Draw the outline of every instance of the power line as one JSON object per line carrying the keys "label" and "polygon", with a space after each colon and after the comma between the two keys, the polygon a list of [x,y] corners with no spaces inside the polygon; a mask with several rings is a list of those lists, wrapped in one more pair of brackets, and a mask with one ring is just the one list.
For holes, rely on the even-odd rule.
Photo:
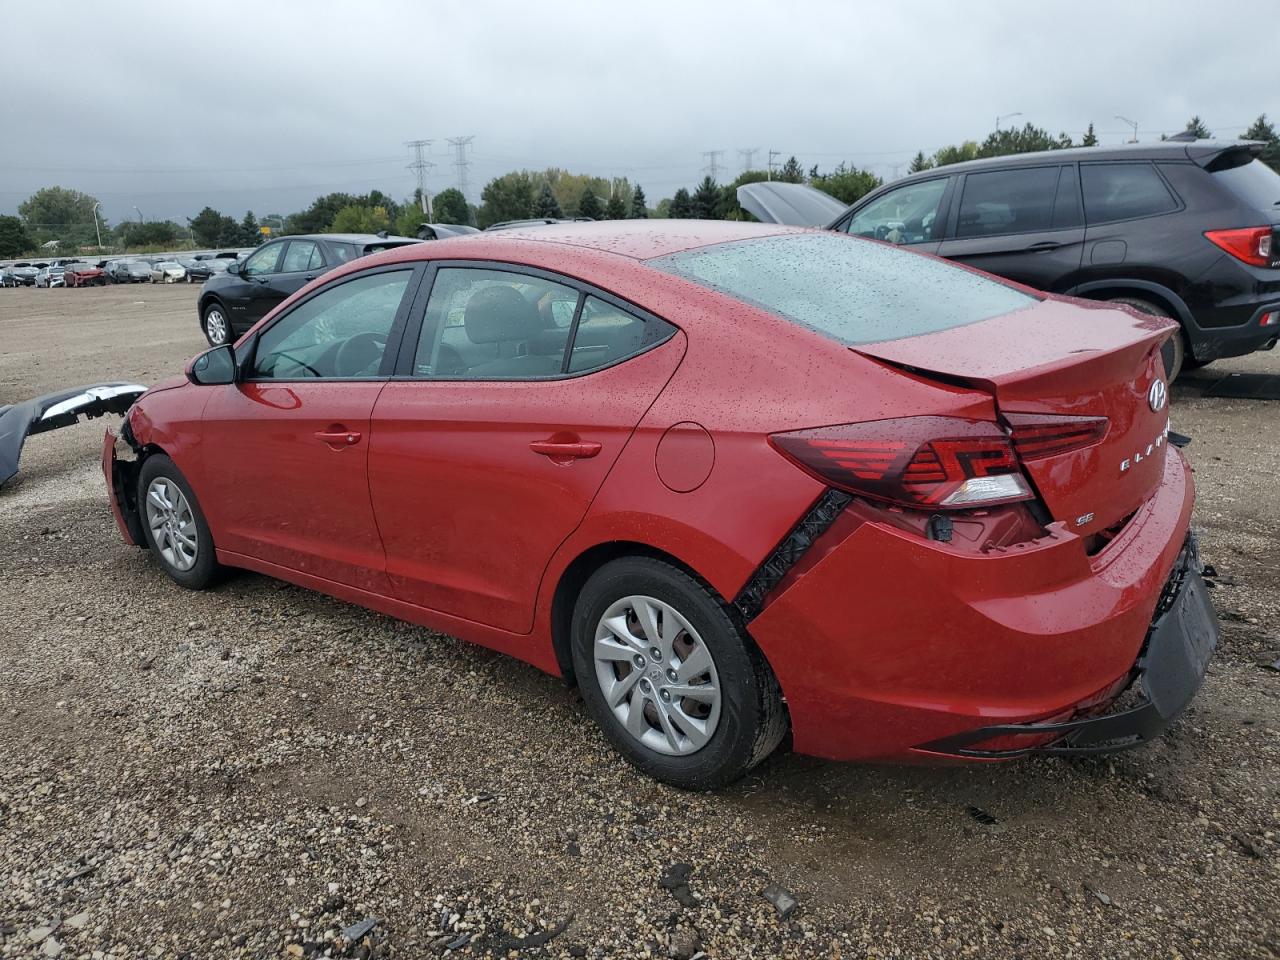
{"label": "power line", "polygon": [[722,157],[725,151],[721,150],[711,150],[702,152],[702,156],[707,159],[707,164],[702,168],[711,178],[715,182],[719,183],[719,177],[720,157]]}
{"label": "power line", "polygon": [[447,138],[447,142],[453,146],[455,154],[454,164],[456,172],[457,184],[457,189],[466,197],[468,186],[468,167],[470,163],[466,156],[466,150],[468,146],[474,139],[474,135]]}
{"label": "power line", "polygon": [[742,159],[742,172],[746,172],[754,168],[754,157],[759,148],[755,147],[749,148],[738,148],[737,151]]}
{"label": "power line", "polygon": [[426,186],[426,180],[427,170],[435,164],[425,158],[426,149],[433,142],[429,139],[420,139],[405,142],[405,146],[413,148],[415,156],[415,160],[406,167],[416,173],[417,192],[423,213],[430,218],[431,208],[430,198]]}

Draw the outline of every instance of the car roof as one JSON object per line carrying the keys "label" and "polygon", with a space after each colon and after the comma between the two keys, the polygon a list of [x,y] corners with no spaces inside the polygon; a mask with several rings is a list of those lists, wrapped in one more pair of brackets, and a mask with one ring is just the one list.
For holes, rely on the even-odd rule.
{"label": "car roof", "polygon": [[798,228],[756,223],[710,220],[638,220],[568,222],[502,230],[434,241],[421,255],[432,259],[448,255],[451,250],[472,251],[482,242],[486,247],[510,244],[517,247],[529,243],[548,243],[613,254],[638,260],[645,260],[699,247],[740,240],[802,231]]}
{"label": "car roof", "polygon": [[1193,141],[1164,141],[1148,143],[1134,143],[1105,147],[1081,147],[1013,154],[965,161],[924,170],[892,182],[893,186],[914,179],[923,179],[933,176],[1047,163],[1063,163],[1086,160],[1190,160],[1202,163],[1226,151],[1234,149],[1252,149],[1260,145],[1253,141],[1231,140],[1197,140]]}
{"label": "car roof", "polygon": [[319,234],[289,235],[275,239],[292,239],[323,240],[363,244],[388,242],[417,243],[422,242],[416,238],[406,237],[395,235],[381,236],[374,234],[333,233]]}

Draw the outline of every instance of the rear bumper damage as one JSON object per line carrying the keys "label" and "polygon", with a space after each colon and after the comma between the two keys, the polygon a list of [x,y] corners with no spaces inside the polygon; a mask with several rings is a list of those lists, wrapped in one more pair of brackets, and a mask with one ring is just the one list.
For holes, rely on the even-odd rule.
{"label": "rear bumper damage", "polygon": [[[780,583],[748,627],[777,676],[787,700],[796,751],[839,760],[1014,756],[1032,749],[1075,748],[1115,749],[1155,736],[1195,693],[1217,634],[1210,611],[1196,628],[1186,619],[1209,610],[1194,551],[1188,544],[1193,493],[1190,469],[1176,449],[1169,450],[1158,489],[1105,547],[1091,554],[1086,541],[1054,523],[1042,539],[986,552],[967,551],[869,521],[845,530],[837,524],[814,540],[812,564]],[[1139,711],[1120,720],[1091,723],[1127,689],[1142,694]],[[1174,608],[1160,610],[1172,582],[1178,583]]]}
{"label": "rear bumper damage", "polygon": [[37,397],[15,404],[0,406],[0,486],[16,475],[23,446],[28,436],[71,425],[83,417],[91,419],[110,413],[123,414],[148,389],[144,386],[126,382],[106,382],[71,388]]}
{"label": "rear bumper damage", "polygon": [[1218,638],[1217,620],[1207,596],[1195,535],[1191,535],[1167,583],[1128,688],[1136,702],[1120,710],[1070,719],[1064,722],[997,725],[981,728],[923,746],[921,750],[960,757],[998,759],[1034,754],[1077,755],[1110,752],[1138,746],[1158,737],[1190,702],[1201,685]]}

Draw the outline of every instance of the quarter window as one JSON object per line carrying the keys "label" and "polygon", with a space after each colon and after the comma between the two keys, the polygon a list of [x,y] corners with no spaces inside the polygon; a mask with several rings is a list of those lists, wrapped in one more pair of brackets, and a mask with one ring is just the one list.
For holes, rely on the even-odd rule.
{"label": "quarter window", "polygon": [[399,270],[365,275],[333,285],[300,304],[264,331],[258,339],[253,365],[253,378],[290,380],[320,378],[368,379],[379,375],[393,325],[413,270]]}
{"label": "quarter window", "polygon": [[586,296],[569,359],[568,372],[579,373],[607,366],[641,351],[652,342],[665,337],[666,331],[660,321],[646,321],[592,296]]}
{"label": "quarter window", "polygon": [[845,228],[848,233],[899,244],[910,244],[924,242],[932,239],[939,209],[948,179],[944,177],[907,185],[891,191],[855,213]]}
{"label": "quarter window", "polygon": [[1058,166],[995,171],[968,175],[965,180],[956,231],[959,238],[1048,231],[1051,227],[1055,193],[1059,176]]}
{"label": "quarter window", "polygon": [[247,258],[241,271],[244,276],[251,276],[267,274],[276,272],[276,268],[284,245],[280,243],[266,245],[256,251]]}
{"label": "quarter window", "polygon": [[1094,224],[1162,214],[1176,209],[1178,204],[1151,163],[1090,163],[1081,165],[1081,173],[1086,217],[1089,223]]}

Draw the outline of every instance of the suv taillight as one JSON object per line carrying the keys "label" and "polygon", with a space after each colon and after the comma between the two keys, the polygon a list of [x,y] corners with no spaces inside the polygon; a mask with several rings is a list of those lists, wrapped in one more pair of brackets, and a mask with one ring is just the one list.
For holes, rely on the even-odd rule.
{"label": "suv taillight", "polygon": [[769,440],[781,453],[824,482],[865,497],[910,507],[928,509],[960,509],[1032,499],[1033,494],[1022,472],[1010,438],[994,423],[956,418],[924,416],[831,426],[772,435]]}
{"label": "suv taillight", "polygon": [[1272,262],[1272,226],[1210,231],[1205,232],[1206,238],[1225,251],[1240,260],[1251,265],[1265,267],[1270,266]]}

